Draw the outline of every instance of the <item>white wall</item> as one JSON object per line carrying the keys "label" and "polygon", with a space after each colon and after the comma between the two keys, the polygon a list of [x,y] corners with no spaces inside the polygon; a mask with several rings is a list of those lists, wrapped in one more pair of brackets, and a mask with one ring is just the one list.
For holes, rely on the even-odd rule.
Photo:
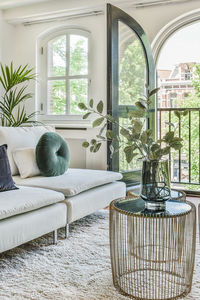
{"label": "white wall", "polygon": [[13,56],[15,51],[13,44],[13,39],[15,30],[14,26],[7,23],[4,19],[4,17],[2,12],[0,9],[0,62],[5,63],[9,63]]}
{"label": "white wall", "polygon": [[200,9],[200,1],[195,1],[189,0],[189,1],[182,3],[171,4],[159,6],[149,7],[148,8],[132,9],[127,10],[128,13],[131,14],[144,29],[151,43],[155,37],[160,30],[167,24],[171,21],[180,16],[193,10]]}
{"label": "white wall", "polygon": [[[10,64],[11,59],[12,60],[14,52],[13,44],[14,30],[15,32],[14,26],[11,25],[7,23],[4,19],[2,11],[0,9],[0,63],[6,64]],[[3,91],[1,84],[0,87],[0,95],[2,95]]]}
{"label": "white wall", "polygon": [[[93,54],[92,63],[92,76],[91,95],[97,102],[102,98],[106,104],[106,24],[105,15],[94,16],[59,22],[59,21],[49,23],[27,26],[21,24],[13,25],[8,25],[0,18],[0,22],[4,23],[5,30],[1,35],[1,41],[5,40],[1,48],[1,55],[3,62],[7,63],[11,60],[15,61],[15,65],[28,63],[31,66],[35,67],[36,59],[36,42],[39,35],[48,29],[63,24],[82,26],[91,32]],[[199,1],[191,1],[184,3],[167,5],[136,9],[132,7],[125,7],[123,8],[139,22],[146,32],[151,42],[159,31],[170,21],[184,13],[199,8]],[[73,13],[90,7],[94,9],[94,1],[86,0],[74,0],[70,1],[59,0],[46,3],[32,5],[22,8],[9,9],[3,12],[4,20],[11,22],[18,23],[28,17],[39,14],[45,14],[62,11],[63,9]],[[103,147],[99,154],[91,154],[87,151],[81,148],[81,142],[86,139],[92,137],[95,131],[91,128],[86,130],[60,130],[59,132],[67,139],[69,139],[71,150],[73,153],[72,166],[94,168],[106,168],[106,147]],[[105,1],[101,0],[95,0],[96,9],[103,8]],[[35,110],[35,98],[34,100],[26,106],[29,112]],[[35,92],[35,87],[33,83],[30,88],[32,92]],[[119,1],[115,0],[114,4]]]}
{"label": "white wall", "polygon": [[[100,15],[98,16],[94,16],[61,22],[56,22],[30,26],[24,26],[20,24],[14,27],[14,39],[12,39],[14,52],[12,58],[16,65],[23,64],[28,64],[33,67],[36,67],[36,42],[39,36],[44,32],[56,26],[63,25],[71,25],[83,27],[91,32],[91,46],[92,50],[91,61],[91,77],[92,79],[90,91],[91,96],[97,101],[101,99],[106,99],[106,82],[105,59],[106,55],[105,38],[105,15]],[[91,154],[88,150],[82,149],[81,145],[84,140],[92,138],[97,130],[91,129],[87,129],[87,131],[79,130],[66,130],[59,131],[65,138],[69,140],[71,151],[73,153],[72,158],[72,166],[76,167],[80,164],[80,167],[84,166],[88,168],[95,168],[106,169],[106,145],[104,145],[98,154]],[[26,108],[29,113],[36,110],[35,99],[31,102],[27,103]],[[30,87],[30,91],[35,92],[35,84],[33,81]],[[77,127],[75,123],[73,127]]]}

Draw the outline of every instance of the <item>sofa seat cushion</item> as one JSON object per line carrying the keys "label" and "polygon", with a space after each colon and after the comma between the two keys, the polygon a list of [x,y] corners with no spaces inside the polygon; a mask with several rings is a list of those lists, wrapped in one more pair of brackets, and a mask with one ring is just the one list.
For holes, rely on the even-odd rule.
{"label": "sofa seat cushion", "polygon": [[114,199],[125,197],[126,193],[126,186],[124,182],[115,182],[107,184],[88,190],[90,191],[84,192],[75,196],[69,197],[64,201],[67,205],[67,219],[68,223],[74,222],[75,221],[100,209],[102,209],[109,205],[111,201],[116,200]]}
{"label": "sofa seat cushion", "polygon": [[86,191],[97,186],[99,186],[119,180],[123,177],[120,173],[108,171],[99,170],[81,169],[68,169],[67,172],[62,175],[53,177],[44,177],[40,176],[29,178],[23,179],[18,176],[14,176],[14,180],[16,184],[25,186],[38,187],[45,188],[57,191],[63,193],[67,197],[71,196],[76,195],[84,191]]}
{"label": "sofa seat cushion", "polygon": [[2,192],[0,198],[0,220],[13,216],[27,212],[31,211],[59,202],[63,201],[65,197],[62,193],[54,192],[56,191],[47,190],[39,188],[24,187],[18,186],[19,188],[18,190],[14,190],[5,192]]}

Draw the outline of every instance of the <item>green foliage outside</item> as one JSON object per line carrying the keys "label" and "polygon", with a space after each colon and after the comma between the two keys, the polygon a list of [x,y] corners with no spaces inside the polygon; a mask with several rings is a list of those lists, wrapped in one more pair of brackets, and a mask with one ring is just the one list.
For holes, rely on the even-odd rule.
{"label": "green foliage outside", "polygon": [[50,81],[48,87],[48,92],[52,94],[49,95],[49,99],[52,99],[53,101],[49,103],[50,109],[53,113],[54,114],[62,115],[66,113],[66,85],[64,80],[53,80],[55,81]]}
{"label": "green foliage outside", "polygon": [[198,101],[197,105],[199,106],[196,107],[200,107],[199,104],[200,100],[200,64],[196,64],[198,65],[195,65],[195,72],[196,78],[193,79],[193,85],[195,93],[195,94],[198,98],[197,103]]}
{"label": "green foliage outside", "polygon": [[[133,40],[122,44],[121,55],[119,65],[119,105],[134,105],[145,92],[146,72],[146,63],[143,49],[139,40],[135,39]],[[129,163],[127,163],[125,153],[121,149],[125,148],[126,140],[124,136],[120,134],[120,139],[119,162],[119,167],[120,171],[128,171],[139,169],[141,163],[136,157]],[[119,124],[124,127],[128,127],[128,118],[119,117]]]}
{"label": "green foliage outside", "polygon": [[86,38],[80,38],[82,39],[77,39],[73,46],[70,47],[70,75],[84,75],[88,73],[88,61],[87,56],[88,54],[86,48],[85,50],[86,45],[84,45],[88,42],[86,42]]}
{"label": "green foliage outside", "polygon": [[[191,111],[191,129],[190,127],[191,133],[191,148],[190,152],[191,160],[191,181],[194,182],[198,182],[199,178],[199,124],[200,121],[199,116],[199,112],[197,111]],[[182,153],[184,158],[185,156],[187,164],[189,161],[189,112],[187,116],[180,116],[181,124],[181,135],[183,139],[183,146]],[[196,108],[200,107],[200,100],[197,95],[195,89],[195,92],[190,94],[187,98],[182,101],[179,106],[181,108]]]}
{"label": "green foliage outside", "polygon": [[[81,102],[87,104],[88,84],[88,80],[84,78],[79,79],[71,79],[66,84],[66,80],[54,80],[53,83],[49,81],[50,88],[48,92],[49,92],[49,99],[51,99],[50,106],[50,112],[57,115],[65,115],[67,111],[68,106],[70,114],[81,114],[81,112],[78,108],[78,103]],[[66,36],[62,36],[57,39],[53,41],[52,46],[53,64],[52,69],[53,76],[66,76],[66,62],[69,74],[70,75],[83,75],[87,74],[88,70],[88,63],[86,47],[85,43],[87,42],[85,38],[77,38],[73,44],[71,42],[70,53],[70,62],[66,61]],[[75,36],[70,35],[70,39]],[[68,95],[70,95],[70,99],[67,99]]]}
{"label": "green foliage outside", "polygon": [[79,100],[87,105],[88,101],[88,80],[86,79],[72,79],[74,80],[70,80],[70,114],[82,114],[82,112],[79,108],[78,110],[78,106]]}
{"label": "green foliage outside", "polygon": [[[199,128],[200,117],[198,111],[191,111],[191,150],[190,154],[191,158],[191,181],[198,184],[199,178],[199,133],[200,135]],[[188,95],[185,99],[181,101],[175,100],[175,107],[180,108],[181,113],[181,108],[200,108],[200,65],[196,65],[195,75],[196,75],[192,82],[193,88],[194,86],[194,91]],[[183,139],[183,146],[181,150],[182,161],[183,159],[187,165],[189,162],[189,115],[188,111],[183,116],[183,110],[181,114],[177,112],[176,115],[172,112],[171,121],[176,123],[178,129],[177,115],[180,120],[181,126],[181,136]],[[178,152],[173,150],[172,155],[172,160],[177,159],[178,157]],[[163,116],[163,122],[168,120],[168,113],[164,111]],[[165,131],[168,130],[168,126],[164,126],[164,123],[162,128],[166,127],[162,134],[165,134]],[[188,189],[194,189],[194,185],[186,186]],[[189,174],[189,167],[188,169],[188,176]]]}
{"label": "green foliage outside", "polygon": [[[50,57],[52,54],[52,67],[50,63],[49,68],[53,67],[52,68],[52,75],[55,76],[65,76],[66,74],[66,36],[64,35],[50,42],[49,48],[52,49],[52,53],[50,53]],[[58,59],[59,63],[55,63]]]}
{"label": "green foliage outside", "polygon": [[144,93],[145,91],[145,84],[146,80],[145,76],[146,70],[146,63],[144,53],[140,41],[137,39],[132,42],[133,43],[128,44],[123,53],[119,66],[119,105],[134,105]]}

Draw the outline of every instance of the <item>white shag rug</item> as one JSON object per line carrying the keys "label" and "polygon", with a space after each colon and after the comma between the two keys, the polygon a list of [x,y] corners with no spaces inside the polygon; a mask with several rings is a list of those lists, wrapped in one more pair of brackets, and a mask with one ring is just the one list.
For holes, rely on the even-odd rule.
{"label": "white shag rug", "polygon": [[[69,239],[64,240],[64,230],[59,230],[59,240],[57,245],[52,245],[52,235],[48,235],[9,251],[0,255],[0,300],[10,299],[19,300],[27,299],[40,300],[46,299],[51,300],[65,300],[70,299],[75,300],[102,300],[106,299],[119,300],[130,299],[119,294],[113,287],[110,262],[109,243],[109,228],[108,210],[103,210],[76,222],[71,225]],[[197,248],[192,292],[188,296],[183,299],[187,300],[196,300],[200,299],[200,253],[199,240],[197,237]]]}

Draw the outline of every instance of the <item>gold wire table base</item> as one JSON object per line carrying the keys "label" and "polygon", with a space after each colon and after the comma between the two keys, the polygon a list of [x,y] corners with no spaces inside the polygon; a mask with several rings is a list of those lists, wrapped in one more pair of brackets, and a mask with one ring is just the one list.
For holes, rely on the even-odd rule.
{"label": "gold wire table base", "polygon": [[166,215],[150,216],[119,209],[116,205],[118,199],[110,203],[110,240],[111,260],[113,280],[114,285],[121,294],[128,296],[133,299],[142,300],[168,300],[177,299],[186,296],[191,290],[194,265],[196,238],[196,210],[193,204],[189,202],[179,202],[181,207],[182,203],[191,208],[184,212],[172,215]]}

